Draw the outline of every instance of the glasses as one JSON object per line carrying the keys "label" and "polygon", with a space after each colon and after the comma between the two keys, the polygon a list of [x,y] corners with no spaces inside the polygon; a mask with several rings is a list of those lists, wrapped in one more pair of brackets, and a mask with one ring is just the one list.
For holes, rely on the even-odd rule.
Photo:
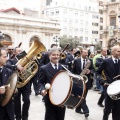
{"label": "glasses", "polygon": [[10,50],[14,50],[12,49],[7,49]]}

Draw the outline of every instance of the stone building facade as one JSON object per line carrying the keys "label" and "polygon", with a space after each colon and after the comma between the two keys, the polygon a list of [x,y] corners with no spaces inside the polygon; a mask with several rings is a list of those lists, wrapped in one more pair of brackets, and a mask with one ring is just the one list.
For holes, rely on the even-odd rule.
{"label": "stone building facade", "polygon": [[103,14],[104,15],[103,19],[104,17],[103,22],[103,30],[101,30],[102,34],[103,44],[104,47],[108,47],[109,49],[114,45],[119,43],[120,39],[120,24],[119,17],[118,17],[120,13],[120,1],[118,0],[110,0],[109,2],[106,0],[105,2],[104,0],[103,7],[104,7]]}
{"label": "stone building facade", "polygon": [[15,8],[9,8],[11,9],[1,10],[0,13],[0,31],[5,34],[4,38],[1,38],[0,41],[6,46],[10,45],[17,46],[18,46],[20,42],[22,42],[22,46],[21,47],[25,50],[27,50],[29,47],[31,41],[34,40],[35,37],[39,39],[46,47],[48,49],[49,49],[51,44],[55,43],[54,39],[53,41],[54,36],[59,36],[60,32],[60,26],[58,22],[49,20],[47,19],[42,19],[28,16],[23,13],[19,13],[21,12]]}

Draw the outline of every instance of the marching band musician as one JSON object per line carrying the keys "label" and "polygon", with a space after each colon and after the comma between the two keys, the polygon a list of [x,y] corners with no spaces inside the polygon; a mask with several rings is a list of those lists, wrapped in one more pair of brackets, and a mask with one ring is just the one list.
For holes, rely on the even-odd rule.
{"label": "marching band musician", "polygon": [[13,55],[14,47],[10,45],[9,47],[8,45],[7,52],[8,59],[11,59],[12,55]]}
{"label": "marching band musician", "polygon": [[69,55],[68,54],[65,62],[67,66],[68,64],[68,68],[71,72],[72,68],[73,62],[75,58],[74,54],[76,53],[76,49],[74,48],[72,48]]}
{"label": "marching band musician", "polygon": [[65,107],[61,107],[53,105],[50,101],[49,96],[46,90],[45,89],[45,84],[47,83],[51,83],[52,80],[55,74],[59,71],[65,69],[60,65],[62,64],[59,64],[60,55],[60,51],[56,48],[51,48],[53,49],[50,49],[48,53],[50,61],[49,63],[43,66],[41,66],[40,71],[39,82],[40,88],[40,92],[43,97],[44,97],[45,107],[45,120],[64,120],[65,114],[65,109],[66,109]]}
{"label": "marching band musician", "polygon": [[[84,116],[87,117],[89,116],[89,109],[86,103],[86,97],[88,92],[88,88],[89,90],[91,88],[91,84],[90,73],[92,72],[93,68],[92,61],[90,67],[86,69],[86,75],[88,78],[88,82],[86,84],[86,93],[85,98],[81,104],[81,105],[77,107],[75,111],[78,113],[86,115]],[[80,75],[80,74],[85,67],[86,62],[87,64],[88,56],[88,50],[84,49],[81,51],[81,57],[77,59],[74,60],[73,68],[72,72],[75,74]],[[83,112],[81,110],[82,108]]]}
{"label": "marching band musician", "polygon": [[[108,120],[109,115],[112,111],[112,120],[120,120],[120,99],[118,100],[112,100],[107,93],[107,89],[108,85],[115,81],[113,78],[118,75],[120,74],[120,59],[119,61],[120,55],[120,47],[118,46],[113,46],[111,50],[111,54],[112,56],[110,58],[106,59],[104,59],[102,63],[99,67],[97,71],[100,80],[100,84],[103,85],[103,86],[105,90],[105,106],[103,114],[103,120]],[[105,77],[106,75],[106,80],[102,80],[101,74],[104,69]]]}
{"label": "marching band musician", "polygon": [[[107,53],[107,48],[102,48],[101,51],[101,56],[96,59],[96,67],[98,68],[100,66],[104,59],[108,58]],[[104,99],[104,90],[102,86],[100,84],[100,91],[101,95],[99,99],[97,104],[101,107],[104,107],[103,103]],[[96,80],[98,80],[98,83],[99,81],[96,77]]]}
{"label": "marching band musician", "polygon": [[[20,119],[24,120],[28,120],[28,113],[30,105],[30,83],[29,81],[26,85],[20,88],[16,88],[18,89],[18,93],[14,96],[14,104],[15,116],[16,120],[22,120]],[[14,58],[8,60],[7,65],[7,66],[11,65],[15,65],[18,61],[18,58],[16,56],[23,51],[22,50],[22,49],[18,47],[17,46],[14,52],[15,54]],[[23,98],[22,97],[23,102],[22,109],[21,106],[21,94]]]}
{"label": "marching band musician", "polygon": [[[14,71],[14,70],[19,69],[20,71],[24,71],[24,69],[25,68],[21,67],[21,65],[13,66],[11,66],[11,69],[9,69],[6,67],[6,63],[8,59],[6,50],[4,48],[0,48],[0,98],[2,98],[4,93],[5,93],[5,86],[8,79],[12,74]],[[0,120],[14,120],[14,110],[13,101],[11,98],[8,103],[4,106],[0,105]]]}

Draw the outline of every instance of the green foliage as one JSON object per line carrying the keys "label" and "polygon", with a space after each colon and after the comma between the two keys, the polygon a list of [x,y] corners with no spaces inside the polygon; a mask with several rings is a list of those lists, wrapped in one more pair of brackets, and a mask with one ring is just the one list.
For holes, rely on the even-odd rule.
{"label": "green foliage", "polygon": [[69,38],[65,35],[61,37],[60,40],[60,47],[63,48],[69,43],[68,49],[75,48],[78,46],[79,46],[79,39],[75,38]]}
{"label": "green foliage", "polygon": [[97,42],[95,45],[95,50],[100,50],[102,46],[100,42]]}

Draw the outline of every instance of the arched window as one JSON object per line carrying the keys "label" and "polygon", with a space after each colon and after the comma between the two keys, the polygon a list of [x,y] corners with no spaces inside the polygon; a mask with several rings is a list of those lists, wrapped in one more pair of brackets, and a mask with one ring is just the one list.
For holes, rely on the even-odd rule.
{"label": "arched window", "polygon": [[6,47],[10,45],[12,45],[12,41],[10,36],[6,34],[4,34],[4,35],[1,39],[0,37],[0,42],[4,45],[2,46],[6,46]]}

